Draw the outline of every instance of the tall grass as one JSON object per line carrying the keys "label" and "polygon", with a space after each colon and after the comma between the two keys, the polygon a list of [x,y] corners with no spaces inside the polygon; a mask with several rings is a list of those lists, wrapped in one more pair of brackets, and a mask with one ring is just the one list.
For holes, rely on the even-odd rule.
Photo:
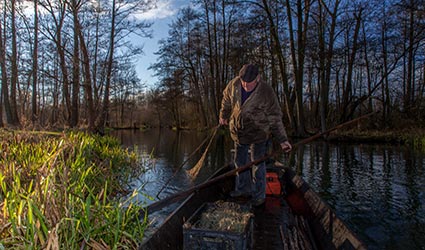
{"label": "tall grass", "polygon": [[133,203],[132,198],[137,194],[135,190],[131,195],[127,195],[126,185],[131,175],[140,175],[143,170],[136,153],[123,149],[117,140],[110,137],[104,137],[80,133],[66,133],[55,135],[47,135],[23,133],[0,132],[0,249],[137,249],[138,242],[143,236],[146,225],[146,219],[139,220],[142,204]]}

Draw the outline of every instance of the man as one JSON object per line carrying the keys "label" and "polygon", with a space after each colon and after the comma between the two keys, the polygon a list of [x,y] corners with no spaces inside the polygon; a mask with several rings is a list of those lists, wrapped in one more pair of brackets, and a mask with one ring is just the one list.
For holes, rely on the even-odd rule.
{"label": "man", "polygon": [[[235,144],[235,156],[234,160],[236,167],[240,167],[262,157],[266,154],[267,146],[271,134],[278,141],[283,151],[288,152],[293,148],[289,141],[282,120],[282,113],[276,95],[271,87],[261,80],[257,66],[252,64],[246,64],[241,69],[238,76],[231,80],[224,90],[219,119],[220,125],[229,125],[231,137]],[[265,161],[253,167],[255,173],[252,177],[249,171],[239,173],[236,178],[235,189],[231,194],[234,197],[243,196],[247,197],[252,196],[253,205],[258,206],[263,204],[266,196],[265,192],[266,188],[266,172]]]}

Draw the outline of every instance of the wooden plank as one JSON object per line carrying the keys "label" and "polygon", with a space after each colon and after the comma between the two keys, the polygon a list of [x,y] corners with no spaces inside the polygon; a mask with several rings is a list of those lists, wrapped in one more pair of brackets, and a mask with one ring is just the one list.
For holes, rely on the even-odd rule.
{"label": "wooden plank", "polygon": [[347,249],[366,249],[365,245],[357,237],[338,217],[334,212],[309,186],[305,181],[291,170],[287,169],[286,173],[292,185],[292,189],[297,189],[301,191],[304,199],[309,207],[309,212],[311,212],[312,222],[311,226],[320,248],[327,249],[338,249],[342,248]]}

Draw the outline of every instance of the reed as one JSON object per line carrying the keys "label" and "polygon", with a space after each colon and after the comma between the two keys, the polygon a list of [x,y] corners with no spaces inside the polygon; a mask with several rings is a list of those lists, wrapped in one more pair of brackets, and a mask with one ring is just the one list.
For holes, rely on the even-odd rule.
{"label": "reed", "polygon": [[17,133],[0,131],[0,249],[137,249],[138,242],[143,236],[147,221],[139,218],[139,212],[145,204],[137,204],[133,199],[137,194],[137,190],[129,194],[126,188],[130,176],[139,175],[145,170],[137,154],[122,148],[118,141],[110,137],[104,137],[82,133],[40,134],[36,133]]}

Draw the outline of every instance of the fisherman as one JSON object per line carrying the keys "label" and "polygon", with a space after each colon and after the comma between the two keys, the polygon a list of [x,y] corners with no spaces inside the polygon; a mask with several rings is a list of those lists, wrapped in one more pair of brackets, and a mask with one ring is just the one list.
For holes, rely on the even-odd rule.
{"label": "fisherman", "polygon": [[[241,69],[238,76],[231,80],[223,91],[223,96],[219,118],[220,125],[229,125],[232,141],[233,139],[235,148],[234,161],[236,167],[241,167],[265,155],[270,137],[273,136],[279,143],[283,151],[287,152],[291,151],[292,146],[288,140],[286,132],[282,120],[282,114],[278,100],[276,95],[271,87],[261,79],[257,65],[249,64],[245,64]],[[264,161],[253,167],[253,172],[247,171],[239,173],[236,177],[235,190],[231,192],[231,197],[251,197],[253,206],[260,206],[265,202],[266,192],[266,167]]]}

